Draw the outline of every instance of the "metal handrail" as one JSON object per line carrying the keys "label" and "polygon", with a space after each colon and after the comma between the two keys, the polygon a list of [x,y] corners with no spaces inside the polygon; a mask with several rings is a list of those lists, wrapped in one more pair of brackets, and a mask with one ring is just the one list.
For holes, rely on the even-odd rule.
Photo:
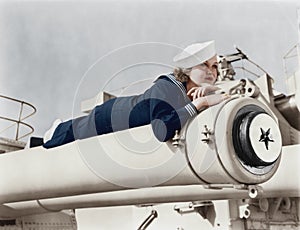
{"label": "metal handrail", "polygon": [[[283,59],[283,65],[285,76],[285,77],[289,77],[288,76],[287,61],[288,59],[297,57],[298,58],[300,57],[298,55],[300,54],[291,54],[296,51],[297,53],[297,49],[300,49],[300,44],[298,43],[296,43],[293,47],[289,49],[285,55],[284,55],[282,59]],[[299,63],[300,61],[299,59],[298,59]]]}
{"label": "metal handrail", "polygon": [[[14,123],[11,125],[10,125],[1,131],[0,132],[1,133],[17,125],[15,140],[17,141],[29,135],[34,132],[34,128],[30,125],[28,123],[22,122],[26,119],[36,113],[37,109],[31,104],[27,102],[23,101],[13,98],[2,95],[0,95],[0,99],[1,98],[15,102],[20,103],[20,109],[18,119],[14,119],[7,117],[0,116],[0,120],[4,120],[9,121]],[[21,136],[19,136],[20,126],[21,125],[28,127],[30,130],[30,131]],[[32,109],[32,112],[30,113],[26,116],[22,117],[24,109],[24,105],[25,105]]]}

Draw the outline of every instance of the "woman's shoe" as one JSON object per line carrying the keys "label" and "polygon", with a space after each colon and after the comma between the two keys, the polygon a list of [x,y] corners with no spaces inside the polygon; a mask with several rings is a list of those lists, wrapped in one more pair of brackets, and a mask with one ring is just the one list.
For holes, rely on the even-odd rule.
{"label": "woman's shoe", "polygon": [[45,143],[51,139],[55,131],[55,130],[60,123],[62,123],[62,120],[58,119],[56,119],[53,123],[50,129],[44,134],[43,141]]}

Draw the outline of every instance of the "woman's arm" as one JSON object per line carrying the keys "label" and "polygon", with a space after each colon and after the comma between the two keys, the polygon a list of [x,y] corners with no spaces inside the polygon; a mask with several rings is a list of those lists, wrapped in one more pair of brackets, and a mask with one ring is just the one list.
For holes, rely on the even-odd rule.
{"label": "woman's arm", "polygon": [[184,94],[175,84],[169,81],[160,78],[152,88],[150,103],[150,118],[152,127],[154,134],[159,141],[164,142],[168,140],[174,136],[176,130],[181,130],[188,120],[189,120],[197,115],[199,111],[210,106],[212,106],[221,102],[230,96],[222,94],[209,95],[204,97],[199,97],[191,101]]}
{"label": "woman's arm", "polygon": [[197,115],[197,109],[193,103],[192,103],[181,89],[171,81],[164,79],[160,79],[156,81],[155,85],[151,87],[150,110],[150,119],[152,127],[154,134],[159,141],[164,142],[168,140],[174,136],[176,130],[180,130],[186,123],[190,119]]}
{"label": "woman's arm", "polygon": [[188,120],[197,115],[197,111],[195,107],[192,103],[186,105],[178,109],[176,109],[169,104],[164,101],[158,100],[154,101],[152,99],[151,104],[152,109],[151,114],[151,123],[154,134],[159,141],[164,142],[168,140],[174,136],[176,130],[180,130],[185,125]]}
{"label": "woman's arm", "polygon": [[223,101],[229,98],[230,96],[226,94],[213,94],[215,95],[210,95],[202,97],[199,97],[192,101],[192,102],[197,109],[198,111],[205,107],[209,107],[218,104]]}

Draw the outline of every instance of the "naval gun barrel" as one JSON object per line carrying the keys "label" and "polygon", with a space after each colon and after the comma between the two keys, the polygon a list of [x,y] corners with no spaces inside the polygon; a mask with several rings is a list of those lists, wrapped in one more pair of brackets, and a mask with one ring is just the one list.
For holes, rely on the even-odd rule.
{"label": "naval gun barrel", "polygon": [[172,140],[165,143],[160,143],[154,138],[150,125],[81,140],[51,149],[46,149],[38,147],[0,155],[0,203],[6,203],[95,193],[122,190],[132,188],[141,188],[158,186],[181,185],[245,184],[249,185],[261,183],[271,178],[279,165],[281,152],[281,136],[276,119],[268,107],[264,104],[252,98],[244,97],[235,97],[218,105],[206,109],[182,129],[176,141],[177,146],[172,145]]}

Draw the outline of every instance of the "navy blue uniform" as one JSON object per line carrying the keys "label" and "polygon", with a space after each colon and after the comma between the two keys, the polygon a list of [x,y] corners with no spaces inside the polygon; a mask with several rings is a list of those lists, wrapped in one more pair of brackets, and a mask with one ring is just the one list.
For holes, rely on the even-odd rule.
{"label": "navy blue uniform", "polygon": [[60,124],[56,129],[51,140],[44,144],[44,148],[51,148],[71,142],[77,139],[82,139],[90,137],[109,133],[145,125],[151,124],[155,137],[160,141],[165,142],[174,136],[176,130],[180,130],[188,120],[197,115],[197,110],[186,94],[186,89],[185,85],[175,79],[174,74],[162,75],[154,82],[153,86],[146,90],[143,94],[125,97],[120,97],[112,99],[94,108],[88,116],[80,117]]}

